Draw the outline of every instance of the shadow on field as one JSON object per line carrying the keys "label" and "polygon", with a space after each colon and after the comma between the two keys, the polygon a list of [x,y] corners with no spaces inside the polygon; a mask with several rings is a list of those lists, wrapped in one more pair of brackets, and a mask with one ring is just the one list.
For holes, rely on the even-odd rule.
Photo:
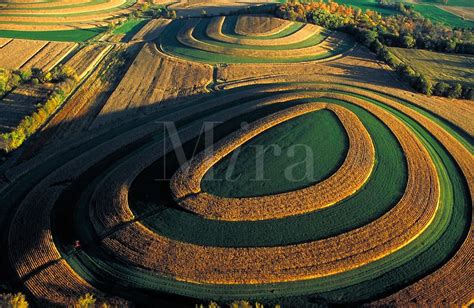
{"label": "shadow on field", "polygon": [[[349,81],[360,82],[386,87],[388,92],[390,88],[405,90],[411,90],[405,85],[401,82],[396,79],[396,75],[394,73],[391,77],[393,78],[387,78],[390,73],[385,69],[381,67],[377,68],[367,67],[334,62],[336,63],[328,63],[327,66],[337,68],[343,70],[344,74],[343,78]],[[376,63],[380,63],[376,60],[374,60],[359,58],[354,58],[357,59]],[[341,75],[337,74],[327,73],[328,76],[341,77]]]}

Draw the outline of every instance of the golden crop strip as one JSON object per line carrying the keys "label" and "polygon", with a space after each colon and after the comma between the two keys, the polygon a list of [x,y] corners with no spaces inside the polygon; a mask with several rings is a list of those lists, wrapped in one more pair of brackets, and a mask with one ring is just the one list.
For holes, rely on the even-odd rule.
{"label": "golden crop strip", "polygon": [[47,301],[62,305],[69,305],[75,300],[87,293],[91,293],[100,298],[104,294],[93,287],[72,270],[72,269],[65,259],[61,259],[52,263],[43,270],[40,271],[36,274],[26,278],[24,282],[25,285],[36,298],[47,299]]}
{"label": "golden crop strip", "polygon": [[206,30],[206,35],[215,40],[233,44],[242,45],[265,46],[277,46],[293,44],[301,42],[321,32],[322,28],[316,25],[310,24],[306,24],[299,30],[294,33],[284,37],[272,39],[254,39],[236,38],[228,36],[222,33],[222,28],[224,24],[225,20],[225,16],[221,16],[212,18]]}
{"label": "golden crop strip", "polygon": [[[415,299],[420,305],[443,305],[447,302],[457,305],[467,305],[471,304],[474,297],[474,278],[468,269],[473,268],[474,262],[472,255],[474,247],[474,231],[471,223],[468,235],[461,247],[449,261],[438,270],[396,293],[377,302],[379,305],[395,304],[402,305],[406,303],[413,303]],[[474,199],[474,158],[466,148],[462,145],[454,137],[428,118],[423,116],[412,109],[404,105],[396,103],[380,95],[365,91],[365,95],[378,100],[408,115],[425,127],[436,138],[445,146],[448,151],[454,158],[461,169],[469,188],[471,200]]]}
{"label": "golden crop strip", "polygon": [[235,27],[234,32],[242,36],[268,36],[277,34],[290,27],[294,23],[283,19],[281,19],[268,16],[248,15],[244,15],[238,17]]}
{"label": "golden crop strip", "polygon": [[[66,5],[64,0],[50,1],[46,3],[42,0],[16,0],[18,1],[12,0],[5,0],[1,2],[4,3],[8,3],[8,8],[19,8],[19,9],[27,7],[40,8],[46,8],[51,7],[62,6]],[[67,0],[67,4],[79,4],[90,3],[90,0]]]}
{"label": "golden crop strip", "polygon": [[[439,185],[435,168],[427,152],[411,131],[397,119],[380,108],[361,100],[350,97],[344,97],[348,101],[366,108],[382,120],[395,134],[407,156],[407,163],[409,172],[407,189],[402,198],[396,206],[379,219],[365,226],[334,237],[314,242],[280,247],[234,248],[207,247],[175,241],[154,233],[139,223],[133,223],[104,239],[103,243],[111,252],[136,265],[174,277],[179,280],[202,283],[246,284],[291,281],[315,278],[334,274],[356,268],[379,259],[405,246],[422,233],[432,220],[438,208],[439,192]],[[115,223],[120,223],[118,219],[121,212],[128,212],[127,184],[131,182],[128,177],[136,177],[136,163],[142,164],[143,156],[138,155],[124,165],[123,169],[119,168],[107,180],[107,185],[102,190],[102,199],[96,199],[95,204],[109,204],[101,213],[113,215]],[[106,191],[115,195],[106,198]],[[154,254],[144,253],[143,247]],[[113,207],[118,207],[114,214]],[[312,93],[306,93],[310,98]]]}
{"label": "golden crop strip", "polygon": [[377,301],[374,304],[378,306],[402,306],[411,303],[417,303],[417,305],[428,307],[441,306],[448,303],[454,307],[470,307],[474,302],[474,278],[470,269],[474,268],[474,262],[472,257],[472,253],[474,249],[474,233],[471,227],[466,239],[461,247],[451,259],[439,269],[433,273],[423,278],[390,296]]}
{"label": "golden crop strip", "polygon": [[64,64],[74,69],[80,79],[86,76],[96,65],[104,56],[104,55],[114,47],[111,45],[98,45],[93,44],[86,46],[81,49]]}
{"label": "golden crop strip", "polygon": [[[11,14],[25,16],[32,14],[36,15],[37,14],[45,15],[45,16],[57,14],[64,14],[64,15],[80,13],[91,13],[91,10],[107,10],[115,8],[125,4],[126,0],[106,0],[108,1],[95,3],[91,2],[85,6],[75,6],[64,8],[51,9],[38,7],[31,9],[22,9],[16,10],[14,9],[2,10],[2,14],[9,15]],[[11,8],[8,5],[7,8]]]}
{"label": "golden crop strip", "polygon": [[210,52],[228,55],[260,58],[265,57],[282,59],[308,56],[312,56],[325,53],[334,49],[343,42],[336,34],[329,37],[322,43],[308,47],[294,49],[278,50],[264,50],[252,49],[228,48],[206,43],[198,40],[193,35],[194,30],[200,19],[194,19],[187,22],[185,26],[177,32],[177,40],[184,45],[192,48]]}
{"label": "golden crop strip", "polygon": [[[122,200],[118,200],[117,195],[127,199],[128,190],[134,178],[149,165],[163,156],[166,151],[172,151],[174,146],[168,139],[165,145],[161,141],[152,145],[147,151],[137,154],[136,161],[127,162],[120,168],[115,169],[96,190],[93,198],[102,205],[90,209],[91,213],[91,218],[97,228],[97,233],[101,234],[123,222],[133,219],[133,214],[128,207],[128,203],[123,203]],[[306,94],[296,93],[289,93],[268,98],[264,98],[253,101],[247,102],[211,115],[206,118],[206,121],[226,121],[244,113],[252,111],[264,106],[283,103],[296,99],[308,97]],[[172,116],[173,120],[189,117],[198,112],[203,112],[203,107],[209,110],[225,103],[222,99],[218,98],[208,100],[204,107],[202,104],[192,108],[188,108]],[[178,136],[183,143],[196,138],[200,131],[202,123],[198,122],[189,127],[184,130],[180,131]],[[226,100],[235,100],[255,93],[255,90],[247,90],[226,96]],[[314,97],[319,96],[316,93]]]}
{"label": "golden crop strip", "polygon": [[[94,15],[76,15],[72,16],[56,17],[45,15],[40,17],[22,16],[0,16],[0,22],[2,22],[0,29],[5,30],[15,30],[15,24],[19,29],[22,25],[26,29],[32,29],[39,25],[17,24],[18,23],[26,22],[47,23],[57,23],[57,25],[45,25],[51,28],[51,30],[60,30],[61,28],[74,27],[77,25],[81,28],[91,27],[95,27],[103,21],[112,17],[111,13],[98,13]],[[115,14],[119,14],[120,11],[116,11]],[[87,24],[84,22],[90,22]]]}
{"label": "golden crop strip", "polygon": [[[216,144],[212,151],[205,150],[197,155],[186,165],[181,167],[174,175],[170,184],[171,190],[179,204],[188,210],[210,219],[228,220],[233,221],[274,219],[306,213],[333,205],[355,193],[365,184],[373,169],[375,158],[375,151],[370,136],[361,122],[353,113],[344,108],[330,104],[314,104],[310,103],[293,107],[265,117],[234,133]],[[243,198],[225,198],[202,192],[200,188],[201,180],[208,170],[224,157],[246,142],[263,132],[283,122],[307,113],[322,109],[328,109],[335,113],[345,128],[349,138],[349,148],[346,159],[340,168],[326,180],[299,190],[267,196]]]}
{"label": "golden crop strip", "polygon": [[12,39],[10,38],[0,38],[0,48],[2,48],[12,41]]}

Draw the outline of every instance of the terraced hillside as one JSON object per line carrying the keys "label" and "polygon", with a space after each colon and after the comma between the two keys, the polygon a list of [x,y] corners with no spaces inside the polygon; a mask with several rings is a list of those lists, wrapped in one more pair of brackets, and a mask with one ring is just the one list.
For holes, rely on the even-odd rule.
{"label": "terraced hillside", "polygon": [[472,206],[474,178],[472,106],[468,101],[426,97],[409,91],[371,53],[337,33],[327,33],[324,29],[262,17],[240,17],[179,20],[168,23],[155,42],[145,42],[120,82],[83,101],[74,96],[39,135],[48,136],[50,143],[36,139],[25,145],[22,153],[42,142],[35,155],[4,163],[0,194],[1,242],[10,248],[2,258],[3,279],[14,285],[19,283],[38,303],[65,304],[89,291],[101,300],[113,296],[115,302],[188,306],[212,300],[226,302],[243,299],[291,307],[331,304],[374,303],[380,305],[468,305],[474,296]]}

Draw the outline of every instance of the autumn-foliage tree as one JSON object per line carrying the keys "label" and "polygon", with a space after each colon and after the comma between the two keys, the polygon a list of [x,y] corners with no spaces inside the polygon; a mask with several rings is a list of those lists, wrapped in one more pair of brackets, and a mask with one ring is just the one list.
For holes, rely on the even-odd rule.
{"label": "autumn-foliage tree", "polygon": [[[66,66],[61,66],[52,73],[43,74],[41,71],[41,77],[39,76],[40,71],[35,71],[35,73],[41,80],[41,82],[47,82],[52,81],[56,82],[54,88],[44,102],[38,106],[37,110],[32,114],[23,118],[19,124],[10,132],[0,134],[0,138],[4,140],[5,151],[9,152],[19,147],[24,142],[26,138],[30,136],[34,133],[44,124],[48,117],[54,113],[57,109],[74,89],[77,85],[78,79],[76,72],[71,68]],[[34,80],[39,80],[38,78],[34,78]]]}
{"label": "autumn-foliage tree", "polygon": [[474,39],[473,32],[469,29],[454,29],[442,24],[434,23],[424,17],[413,9],[412,5],[392,0],[377,0],[379,5],[390,8],[400,13],[393,16],[383,16],[374,11],[357,9],[331,1],[291,0],[278,6],[276,10],[277,17],[293,20],[309,22],[328,28],[346,32],[352,35],[356,40],[376,53],[378,57],[398,72],[402,79],[406,80],[417,90],[428,95],[432,94],[446,96],[453,98],[461,98],[472,99],[474,91],[471,87],[455,84],[445,86],[445,83],[435,83],[406,65],[393,55],[386,46],[392,46],[406,48],[418,48],[446,52],[454,52],[474,54]]}
{"label": "autumn-foliage tree", "polygon": [[25,295],[21,293],[17,293],[15,294],[0,294],[0,307],[13,308],[28,308],[29,304],[26,299]]}
{"label": "autumn-foliage tree", "polygon": [[408,48],[418,48],[444,52],[453,52],[474,54],[474,36],[471,29],[455,29],[443,24],[433,22],[414,10],[411,5],[399,1],[393,2],[389,0],[379,0],[379,5],[389,7],[400,14],[384,16],[372,10],[364,11],[330,1],[304,1],[292,0],[280,5],[276,8],[276,16],[292,20],[311,22],[331,29],[344,30],[353,27],[377,32],[380,41],[387,46],[394,46]]}

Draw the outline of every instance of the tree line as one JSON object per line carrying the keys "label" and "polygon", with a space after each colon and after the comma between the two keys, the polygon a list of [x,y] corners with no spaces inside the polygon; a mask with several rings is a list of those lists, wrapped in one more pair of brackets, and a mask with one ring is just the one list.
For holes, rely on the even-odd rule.
{"label": "tree line", "polygon": [[372,50],[383,60],[394,69],[418,91],[428,95],[432,94],[454,98],[474,99],[474,90],[468,86],[459,83],[449,84],[442,82],[435,83],[422,74],[410,68],[391,53],[387,47],[415,48],[443,52],[474,54],[474,36],[471,29],[455,29],[443,24],[434,23],[414,10],[412,6],[399,2],[391,2],[391,0],[378,0],[378,5],[396,10],[399,14],[387,16],[383,16],[379,13],[371,10],[363,10],[330,1],[296,0],[290,0],[283,4],[277,5],[275,13],[277,17],[290,20],[313,23],[323,27],[348,33],[354,36],[356,40]]}
{"label": "tree line", "polygon": [[[20,146],[27,138],[37,131],[56,110],[69,95],[77,85],[79,80],[76,72],[70,67],[61,65],[46,73],[39,69],[34,69],[27,71],[15,71],[7,73],[7,70],[0,70],[5,75],[0,75],[0,80],[2,80],[2,76],[10,76],[7,82],[7,90],[14,86],[21,84],[29,84],[36,85],[42,83],[53,83],[54,87],[43,103],[39,104],[36,111],[31,115],[27,116],[10,132],[0,134],[0,138],[4,140],[5,147],[4,151],[9,152]],[[0,81],[0,87],[3,85]]]}

